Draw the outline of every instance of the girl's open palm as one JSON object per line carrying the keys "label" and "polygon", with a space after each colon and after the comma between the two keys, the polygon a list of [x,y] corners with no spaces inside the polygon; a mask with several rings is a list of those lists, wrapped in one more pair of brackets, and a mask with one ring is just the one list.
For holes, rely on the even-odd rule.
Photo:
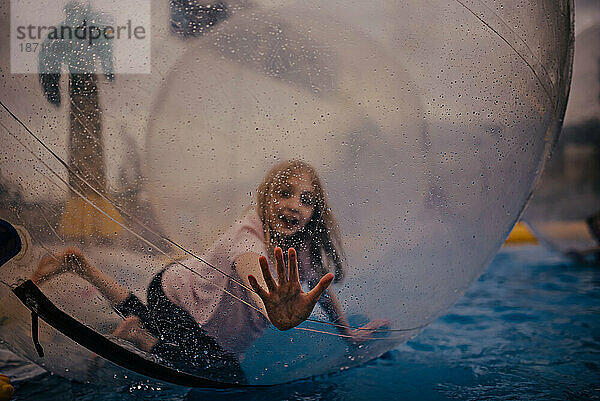
{"label": "girl's open palm", "polygon": [[278,247],[275,250],[276,269],[278,278],[278,284],[273,278],[269,269],[267,260],[263,255],[258,259],[268,291],[261,287],[253,275],[247,276],[252,287],[263,301],[269,319],[274,326],[281,330],[288,330],[298,325],[307,319],[310,315],[321,295],[331,283],[334,277],[331,272],[321,278],[320,282],[310,292],[306,293],[302,290],[299,279],[296,251],[292,247],[288,251],[288,258],[289,276],[285,266],[282,249]]}

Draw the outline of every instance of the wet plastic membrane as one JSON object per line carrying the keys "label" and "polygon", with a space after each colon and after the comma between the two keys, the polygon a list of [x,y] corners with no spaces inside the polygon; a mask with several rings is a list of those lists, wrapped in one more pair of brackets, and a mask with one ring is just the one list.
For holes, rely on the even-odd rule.
{"label": "wet plastic membrane", "polygon": [[548,163],[541,181],[525,211],[524,217],[530,224],[539,238],[552,247],[581,261],[600,264],[600,86],[599,65],[600,25],[588,27],[579,33],[576,38],[573,72],[573,80],[561,135],[556,147]]}
{"label": "wet plastic membrane", "polygon": [[[214,5],[153,2],[151,74],[77,74],[66,71],[53,77],[10,73],[8,46],[1,47],[2,86],[0,90],[0,217],[15,226],[23,242],[22,251],[0,268],[0,336],[13,351],[68,379],[98,383],[123,383],[151,379],[105,359],[48,324],[41,313],[36,337],[45,354],[41,358],[32,339],[32,311],[12,292],[28,281],[39,266],[59,265],[62,273],[36,283],[43,296],[61,311],[111,343],[155,366],[220,383],[244,385],[273,384],[346,369],[378,356],[415,335],[452,305],[485,268],[519,218],[561,127],[570,81],[573,45],[572,6],[570,1],[465,1],[333,2],[225,2]],[[270,256],[274,245],[292,245],[298,249],[300,283],[307,292],[325,272],[336,273],[335,281],[304,323],[282,332],[269,323],[238,262],[249,253]],[[116,307],[108,295],[84,278],[82,259],[138,297]],[[271,168],[289,160],[301,160],[300,167],[268,173]],[[131,325],[131,314],[140,317],[143,331]],[[150,337],[138,342],[132,336],[148,332]],[[379,322],[375,330],[360,330],[371,322]],[[188,383],[153,375],[156,380]],[[1,16],[8,24],[7,4]],[[282,206],[299,196],[294,206]]]}

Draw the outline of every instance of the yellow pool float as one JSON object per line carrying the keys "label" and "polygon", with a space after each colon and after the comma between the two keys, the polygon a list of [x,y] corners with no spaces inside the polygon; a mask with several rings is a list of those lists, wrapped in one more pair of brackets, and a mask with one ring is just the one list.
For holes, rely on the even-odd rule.
{"label": "yellow pool float", "polygon": [[516,224],[508,238],[505,243],[505,245],[514,245],[533,244],[537,244],[538,240],[527,225],[527,224],[521,221]]}
{"label": "yellow pool float", "polygon": [[6,401],[10,400],[10,399],[14,393],[14,387],[10,384],[10,380],[8,376],[1,374],[0,375],[0,401]]}

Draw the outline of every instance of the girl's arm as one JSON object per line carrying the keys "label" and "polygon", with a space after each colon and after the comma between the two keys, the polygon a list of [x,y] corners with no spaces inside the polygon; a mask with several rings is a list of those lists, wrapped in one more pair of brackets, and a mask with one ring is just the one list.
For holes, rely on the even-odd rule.
{"label": "girl's arm", "polygon": [[331,289],[328,289],[319,300],[319,304],[327,314],[331,322],[337,324],[336,328],[341,334],[345,336],[345,339],[351,343],[360,343],[369,339],[372,338],[381,327],[389,325],[390,321],[381,319],[372,321],[361,327],[355,329],[350,327],[349,323],[342,309],[339,301],[337,297]]}
{"label": "girl's arm", "polygon": [[338,299],[334,292],[330,288],[324,292],[319,301],[319,304],[326,314],[331,322],[337,324],[336,328],[341,334],[346,335],[351,335],[349,328],[349,324],[347,319],[342,309]]}

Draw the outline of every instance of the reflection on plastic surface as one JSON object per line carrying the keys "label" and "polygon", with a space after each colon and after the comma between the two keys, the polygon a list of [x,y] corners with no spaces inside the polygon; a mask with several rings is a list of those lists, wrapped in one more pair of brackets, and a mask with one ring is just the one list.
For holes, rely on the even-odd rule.
{"label": "reflection on plastic surface", "polygon": [[[113,82],[93,75],[65,73],[59,79],[60,91],[71,100],[56,107],[43,95],[38,76],[6,74],[1,91],[2,139],[0,216],[20,228],[26,250],[2,268],[0,337],[16,352],[54,372],[73,379],[94,382],[143,379],[99,358],[41,321],[38,335],[46,355],[40,359],[31,340],[30,313],[11,292],[40,266],[61,272],[39,286],[58,307],[89,327],[150,360],[206,378],[248,384],[273,384],[347,368],[375,357],[413,336],[455,302],[487,265],[518,218],[560,128],[570,81],[572,48],[571,4],[567,1],[485,3],[477,1],[422,2],[305,2],[301,4],[233,3],[206,9],[212,22],[195,31],[204,9],[174,23],[172,4],[153,3],[151,75],[115,75]],[[271,255],[274,245],[298,247],[300,281],[307,292],[329,270],[338,278],[305,322],[288,331],[277,331],[262,315],[262,308],[246,281],[240,258],[248,253]],[[136,296],[113,308],[122,293],[110,297],[97,279],[99,271]],[[302,168],[267,172],[285,160],[303,160]]]}

